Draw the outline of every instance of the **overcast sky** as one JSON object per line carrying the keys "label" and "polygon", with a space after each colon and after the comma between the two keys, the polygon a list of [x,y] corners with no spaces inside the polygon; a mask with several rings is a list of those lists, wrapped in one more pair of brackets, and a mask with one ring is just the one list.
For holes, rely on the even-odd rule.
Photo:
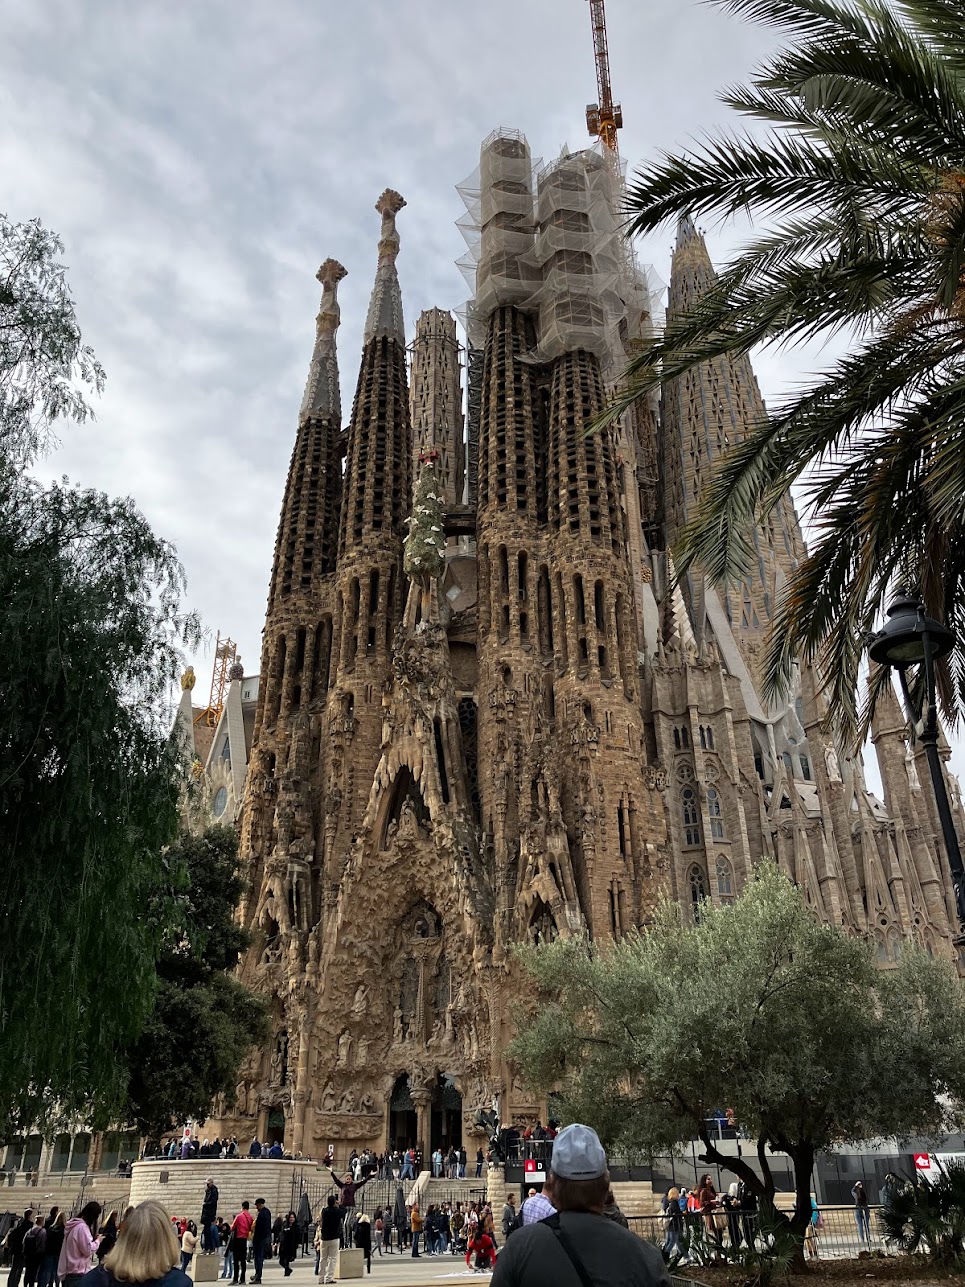
{"label": "overcast sky", "polygon": [[[404,194],[399,267],[409,332],[423,307],[459,308],[467,291],[454,262],[466,249],[454,222],[464,211],[454,186],[476,168],[480,140],[498,124],[523,129],[537,157],[585,144],[584,104],[597,98],[587,0],[350,0],[93,0],[5,0],[0,63],[0,169],[6,213],[16,221],[36,216],[62,236],[84,336],[106,368],[108,381],[94,424],[66,430],[63,445],[40,470],[135,499],[157,532],[174,541],[187,571],[190,600],[212,634],[207,655],[195,659],[201,692],[208,685],[215,631],[234,637],[249,671],[256,670],[277,517],[312,344],[319,293],[314,271],[330,255],[346,265],[339,344],[344,414],[350,410],[379,225],[373,202],[387,185]],[[660,149],[676,148],[728,118],[715,92],[745,75],[771,45],[773,36],[690,0],[607,0],[612,78],[626,121],[620,145],[630,165]],[[766,397],[802,368],[781,357],[756,363]],[[670,231],[641,244],[641,257],[668,279]],[[710,231],[711,254],[723,252],[734,236]]]}

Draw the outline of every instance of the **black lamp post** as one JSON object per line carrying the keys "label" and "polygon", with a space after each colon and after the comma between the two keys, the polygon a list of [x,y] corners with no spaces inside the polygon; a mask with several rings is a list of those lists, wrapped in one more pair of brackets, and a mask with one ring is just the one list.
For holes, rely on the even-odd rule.
{"label": "black lamp post", "polygon": [[[935,662],[952,651],[956,641],[953,632],[936,620],[925,616],[923,605],[900,591],[887,613],[888,619],[882,629],[873,636],[869,648],[871,659],[878,664],[891,666],[897,671],[908,715],[916,738],[925,749],[952,879],[961,933],[965,931],[965,870],[950,805],[938,747],[939,736],[935,690]],[[907,667],[916,665],[923,666],[924,689],[921,711],[916,711],[907,680]]]}

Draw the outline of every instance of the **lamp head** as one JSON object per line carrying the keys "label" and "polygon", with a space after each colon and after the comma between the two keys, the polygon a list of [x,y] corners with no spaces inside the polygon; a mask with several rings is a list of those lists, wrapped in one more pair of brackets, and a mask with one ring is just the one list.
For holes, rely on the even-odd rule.
{"label": "lamp head", "polygon": [[928,638],[932,658],[936,660],[948,654],[955,646],[955,636],[949,629],[935,619],[925,616],[923,604],[900,590],[887,611],[887,619],[883,627],[873,638],[869,648],[870,658],[878,664],[901,668],[923,662],[925,655],[925,638]]}

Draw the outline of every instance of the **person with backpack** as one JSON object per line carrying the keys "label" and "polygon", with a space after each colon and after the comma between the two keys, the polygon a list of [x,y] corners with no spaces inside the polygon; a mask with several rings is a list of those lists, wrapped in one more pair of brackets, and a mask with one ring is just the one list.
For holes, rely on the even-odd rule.
{"label": "person with backpack", "polygon": [[504,1241],[508,1238],[514,1227],[516,1221],[517,1215],[515,1204],[516,1199],[514,1193],[510,1192],[507,1196],[501,1214],[501,1222]]}
{"label": "person with backpack", "polygon": [[561,1131],[553,1142],[547,1189],[557,1214],[526,1226],[509,1239],[496,1262],[491,1287],[670,1287],[670,1279],[659,1250],[603,1214],[611,1183],[606,1153],[594,1129],[577,1122]]}
{"label": "person with backpack", "polygon": [[6,1249],[10,1258],[10,1267],[8,1277],[8,1287],[19,1287],[24,1268],[23,1253],[23,1241],[28,1230],[34,1226],[34,1213],[32,1208],[28,1208],[24,1212],[22,1219],[8,1232],[5,1242]]}
{"label": "person with backpack", "polygon": [[35,1223],[25,1232],[22,1249],[24,1268],[24,1287],[36,1287],[38,1275],[46,1243],[46,1230],[40,1216],[36,1216]]}

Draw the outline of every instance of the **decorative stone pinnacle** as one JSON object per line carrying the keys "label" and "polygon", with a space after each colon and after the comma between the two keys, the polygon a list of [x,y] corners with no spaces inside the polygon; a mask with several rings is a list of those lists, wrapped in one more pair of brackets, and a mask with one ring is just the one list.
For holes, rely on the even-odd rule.
{"label": "decorative stone pinnacle", "polygon": [[394,260],[399,252],[400,240],[395,221],[397,215],[406,204],[401,195],[392,189],[386,189],[378,200],[375,207],[382,217],[382,224],[379,245],[379,261]]}
{"label": "decorative stone pinnacle", "polygon": [[347,269],[336,260],[332,258],[327,258],[316,272],[316,278],[326,290],[336,291],[339,282],[347,276]]}
{"label": "decorative stone pinnacle", "polygon": [[375,208],[384,218],[388,215],[394,217],[405,207],[406,201],[397,191],[390,189],[385,189],[376,203]]}

